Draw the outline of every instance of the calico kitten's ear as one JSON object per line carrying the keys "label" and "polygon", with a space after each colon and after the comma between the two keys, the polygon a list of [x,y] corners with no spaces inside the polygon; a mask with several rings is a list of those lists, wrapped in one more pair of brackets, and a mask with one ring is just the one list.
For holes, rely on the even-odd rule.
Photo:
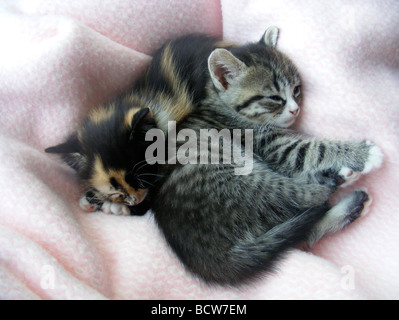
{"label": "calico kitten's ear", "polygon": [[227,90],[230,84],[239,76],[244,72],[247,67],[244,63],[234,56],[232,53],[225,49],[215,49],[210,55],[208,59],[208,67],[212,80],[214,84],[218,90],[223,91]]}
{"label": "calico kitten's ear", "polygon": [[272,26],[267,29],[262,37],[259,42],[259,43],[267,45],[267,46],[276,47],[279,33],[279,29],[277,27],[273,26]]}
{"label": "calico kitten's ear", "polygon": [[77,171],[81,169],[85,166],[86,162],[86,158],[82,154],[80,150],[80,144],[76,134],[71,135],[64,143],[45,149],[45,152],[48,153],[61,154],[63,159],[69,166]]}
{"label": "calico kitten's ear", "polygon": [[143,122],[145,120],[152,119],[152,115],[153,116],[151,111],[150,108],[145,108],[141,109],[137,112],[134,115],[131,122],[131,130],[130,134],[129,141],[133,140],[135,134],[137,130]]}

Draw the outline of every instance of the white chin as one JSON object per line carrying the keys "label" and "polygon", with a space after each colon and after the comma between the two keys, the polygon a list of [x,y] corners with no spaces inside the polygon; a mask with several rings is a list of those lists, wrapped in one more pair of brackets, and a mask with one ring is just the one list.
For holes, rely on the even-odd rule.
{"label": "white chin", "polygon": [[282,121],[281,120],[276,122],[276,125],[283,128],[287,128],[289,127],[295,122],[296,118],[292,118],[290,119],[289,119]]}

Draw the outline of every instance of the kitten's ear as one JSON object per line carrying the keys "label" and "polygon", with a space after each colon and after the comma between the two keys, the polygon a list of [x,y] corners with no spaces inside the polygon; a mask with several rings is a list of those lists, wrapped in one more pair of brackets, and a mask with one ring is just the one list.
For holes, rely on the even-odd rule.
{"label": "kitten's ear", "polygon": [[215,49],[210,55],[208,59],[208,67],[212,80],[214,84],[218,90],[223,91],[227,90],[230,84],[239,76],[245,71],[247,67],[242,61],[235,57],[232,53],[225,49]]}
{"label": "kitten's ear", "polygon": [[259,43],[263,44],[267,46],[276,47],[279,33],[279,29],[277,27],[273,26],[272,26],[267,29],[262,37],[259,42]]}
{"label": "kitten's ear", "polygon": [[131,122],[131,130],[130,134],[129,141],[133,140],[134,135],[137,130],[143,122],[143,121],[147,119],[151,119],[153,117],[152,112],[150,108],[142,108],[134,114],[134,115]]}
{"label": "kitten's ear", "polygon": [[76,134],[71,135],[64,143],[45,149],[45,152],[48,153],[61,154],[63,159],[69,166],[77,171],[84,167],[86,163],[86,158],[82,154],[80,150],[80,144]]}

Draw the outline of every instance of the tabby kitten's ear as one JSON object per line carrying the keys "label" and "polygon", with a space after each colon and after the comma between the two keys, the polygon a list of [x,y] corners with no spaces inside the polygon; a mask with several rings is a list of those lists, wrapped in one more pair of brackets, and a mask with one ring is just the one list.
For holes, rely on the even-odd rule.
{"label": "tabby kitten's ear", "polygon": [[208,59],[208,67],[210,74],[212,80],[216,88],[220,91],[224,91],[228,89],[229,85],[233,83],[235,79],[241,75],[246,69],[246,65],[232,54],[232,53],[225,49],[215,49],[210,55]]}
{"label": "tabby kitten's ear", "polygon": [[276,47],[279,31],[278,27],[272,26],[267,29],[262,37],[259,42],[259,43],[267,45],[267,46]]}
{"label": "tabby kitten's ear", "polygon": [[48,153],[60,154],[65,162],[72,168],[78,171],[85,167],[86,163],[86,157],[81,153],[80,148],[80,144],[76,133],[68,138],[64,143],[45,149],[45,152]]}

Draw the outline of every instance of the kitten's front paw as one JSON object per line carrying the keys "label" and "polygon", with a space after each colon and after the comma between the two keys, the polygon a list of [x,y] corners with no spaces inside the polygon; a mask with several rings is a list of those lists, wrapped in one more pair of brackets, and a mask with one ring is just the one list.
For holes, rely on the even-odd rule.
{"label": "kitten's front paw", "polygon": [[108,202],[110,201],[105,201],[102,206],[101,210],[106,214],[110,214],[126,216],[130,215],[130,210],[126,205],[118,203]]}
{"label": "kitten's front paw", "polygon": [[101,209],[101,204],[99,203],[91,203],[87,197],[87,194],[86,194],[82,196],[79,201],[79,205],[81,209],[87,212],[92,212],[97,211]]}
{"label": "kitten's front paw", "polygon": [[368,157],[364,166],[364,168],[361,173],[364,174],[371,172],[373,170],[380,168],[382,164],[384,155],[380,148],[372,142],[368,140],[365,142],[369,149],[368,150]]}

